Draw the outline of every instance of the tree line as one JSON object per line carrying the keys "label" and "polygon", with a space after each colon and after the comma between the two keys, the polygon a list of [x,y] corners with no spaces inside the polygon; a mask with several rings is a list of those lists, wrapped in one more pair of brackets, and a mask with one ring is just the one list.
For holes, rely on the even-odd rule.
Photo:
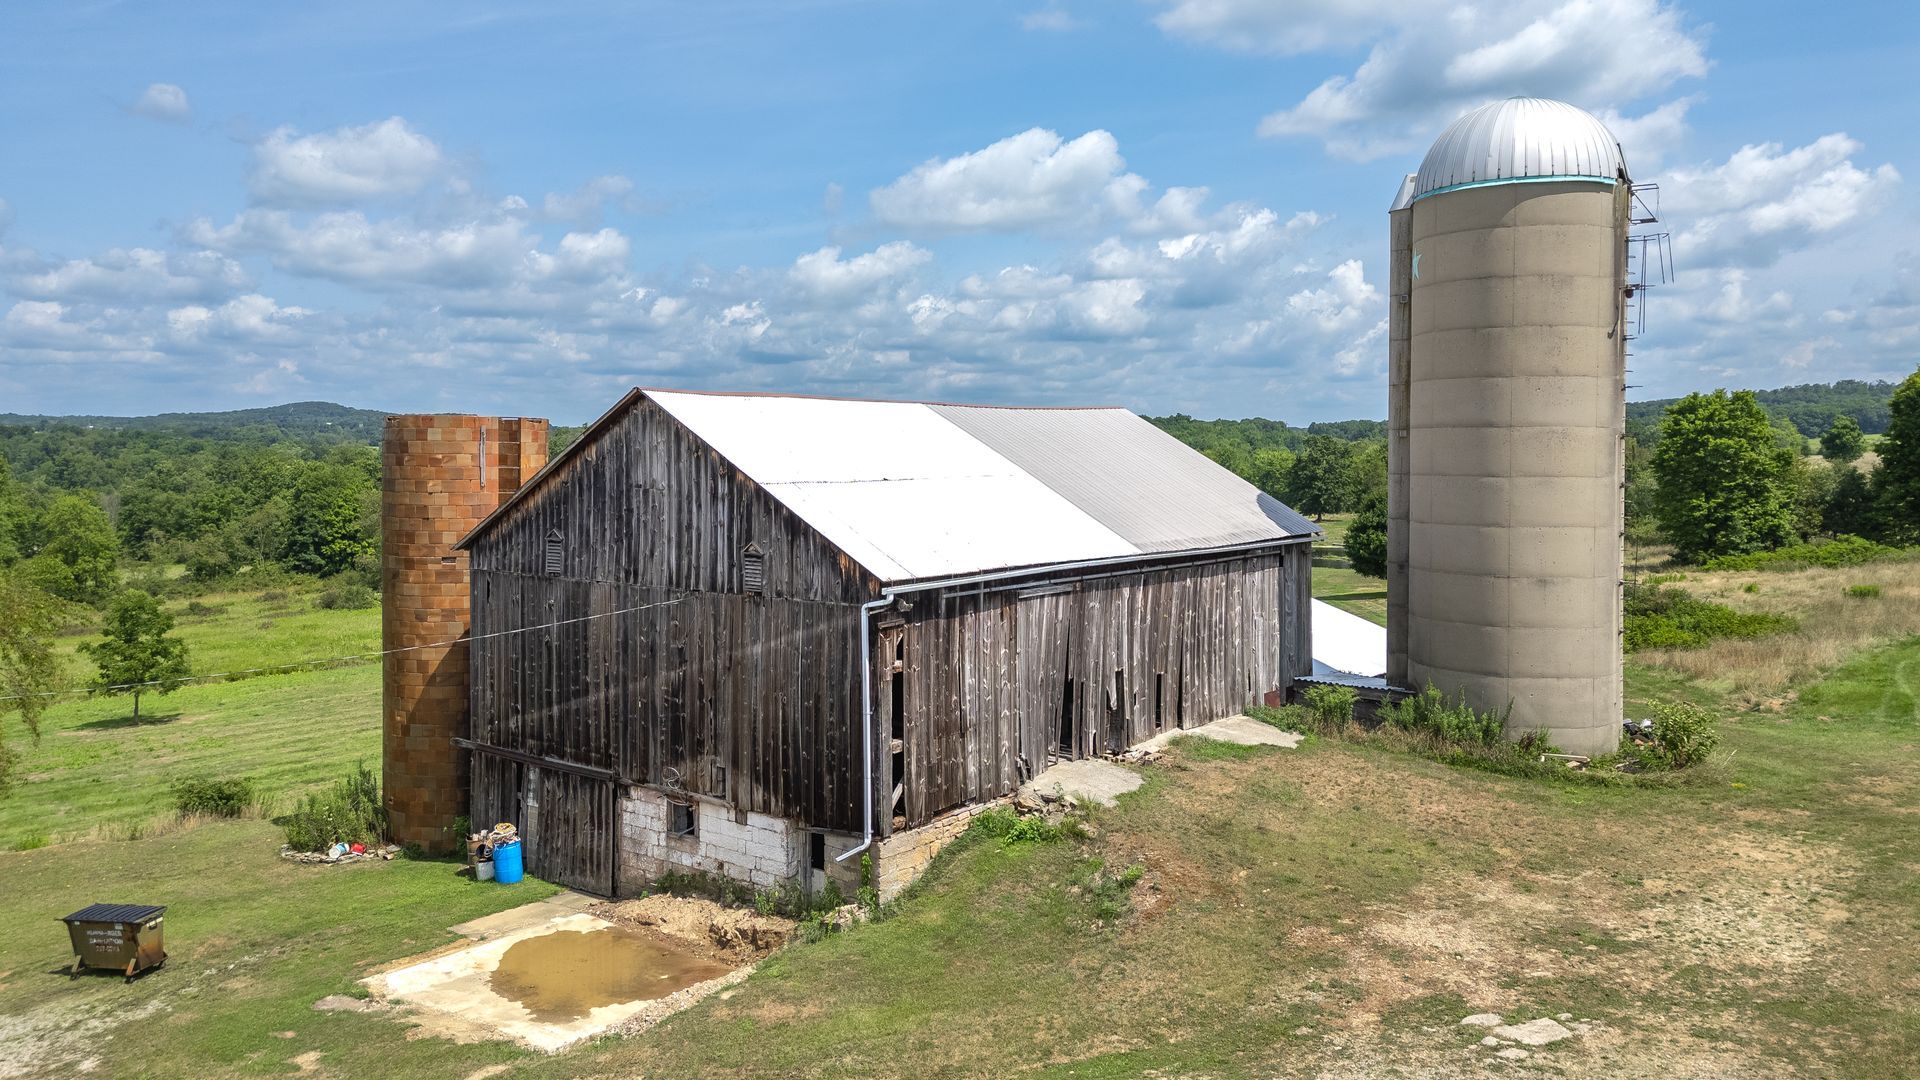
{"label": "tree line", "polygon": [[1354,513],[1345,538],[1346,553],[1357,571],[1382,578],[1385,574],[1387,477],[1387,451],[1384,421],[1360,420],[1313,423],[1302,429],[1266,419],[1200,421],[1183,414],[1147,419],[1267,493],[1318,521],[1330,513]]}
{"label": "tree line", "polygon": [[1808,457],[1804,438],[1783,440],[1759,393],[1747,390],[1694,393],[1671,403],[1661,418],[1656,439],[1648,449],[1629,439],[1626,506],[1629,538],[1671,543],[1676,557],[1685,562],[1772,550],[1818,537],[1855,536],[1890,544],[1920,544],[1920,371],[1916,371],[1889,394],[1884,429],[1870,470],[1858,466],[1868,450],[1862,426],[1852,415],[1840,414],[1818,435],[1822,459]]}

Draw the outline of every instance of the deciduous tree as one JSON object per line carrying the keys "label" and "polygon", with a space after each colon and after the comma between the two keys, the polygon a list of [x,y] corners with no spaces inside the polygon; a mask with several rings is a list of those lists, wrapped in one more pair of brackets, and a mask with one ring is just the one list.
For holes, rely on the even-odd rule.
{"label": "deciduous tree", "polygon": [[134,719],[139,717],[140,697],[144,692],[169,693],[190,675],[185,642],[169,635],[175,621],[149,593],[129,588],[118,595],[109,607],[101,641],[81,646],[99,668],[91,686],[108,694],[132,693],[134,700]]}
{"label": "deciduous tree", "polygon": [[1842,415],[1836,419],[1821,437],[1820,442],[1823,456],[1834,462],[1849,463],[1859,458],[1865,449],[1865,438],[1856,420],[1850,415]]}
{"label": "deciduous tree", "polygon": [[38,722],[60,682],[64,667],[54,649],[57,633],[69,614],[69,604],[29,584],[20,574],[0,571],[0,796],[9,788],[15,754],[5,746],[6,717],[18,714],[32,736],[38,739]]}
{"label": "deciduous tree", "polygon": [[1920,370],[1916,370],[1895,390],[1890,407],[1890,418],[1885,437],[1877,448],[1882,462],[1875,472],[1874,483],[1880,503],[1880,512],[1894,538],[1907,541],[1920,540]]}
{"label": "deciduous tree", "polygon": [[1327,514],[1345,509],[1349,489],[1347,468],[1352,452],[1352,444],[1326,436],[1314,436],[1309,438],[1289,471],[1285,501],[1295,510],[1319,520]]}
{"label": "deciduous tree", "polygon": [[1711,394],[1690,394],[1670,407],[1662,421],[1661,436],[1651,461],[1658,486],[1652,501],[1662,531],[1682,558],[1697,559],[1776,547],[1793,539],[1796,458],[1793,451],[1780,445],[1768,417],[1751,391],[1716,391]]}

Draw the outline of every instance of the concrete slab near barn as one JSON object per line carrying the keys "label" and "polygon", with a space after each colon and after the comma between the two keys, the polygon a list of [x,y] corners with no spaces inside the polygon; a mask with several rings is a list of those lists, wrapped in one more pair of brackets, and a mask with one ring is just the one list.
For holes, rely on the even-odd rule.
{"label": "concrete slab near barn", "polygon": [[[1140,773],[1124,765],[1104,759],[1082,759],[1056,763],[1021,787],[1018,803],[1029,806],[1045,801],[1073,801],[1083,799],[1100,806],[1113,806],[1118,796],[1139,788],[1145,782]],[[1242,745],[1267,745],[1285,748],[1297,748],[1303,737],[1297,733],[1283,731],[1240,714],[1189,730],[1167,732],[1139,744],[1132,753],[1162,751],[1177,737],[1195,737]]]}

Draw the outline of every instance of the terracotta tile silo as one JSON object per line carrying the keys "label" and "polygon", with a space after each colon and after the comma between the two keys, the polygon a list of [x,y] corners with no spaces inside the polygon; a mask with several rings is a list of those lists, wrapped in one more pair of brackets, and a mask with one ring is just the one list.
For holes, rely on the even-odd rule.
{"label": "terracotta tile silo", "polygon": [[384,673],[383,694],[383,789],[393,840],[445,851],[455,843],[452,826],[467,807],[468,753],[455,747],[453,738],[467,736],[469,699],[467,635],[470,597],[467,553],[451,547],[547,462],[548,421],[541,419],[446,415],[400,415],[386,418],[382,448],[382,572]]}

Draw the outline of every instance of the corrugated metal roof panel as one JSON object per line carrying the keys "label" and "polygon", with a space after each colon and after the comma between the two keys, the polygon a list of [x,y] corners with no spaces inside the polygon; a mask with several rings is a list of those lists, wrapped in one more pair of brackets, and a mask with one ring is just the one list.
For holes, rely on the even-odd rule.
{"label": "corrugated metal roof panel", "polygon": [[1137,554],[1140,550],[1035,477],[921,404],[793,397],[728,395],[648,391],[648,396],[843,551],[885,581],[899,581],[966,574],[987,570]]}
{"label": "corrugated metal roof panel", "polygon": [[1132,412],[1118,408],[1062,410],[936,405],[932,409],[1038,480],[1145,553],[1182,551],[1312,535],[1317,528],[1283,504]]}
{"label": "corrugated metal roof panel", "polygon": [[1412,196],[1415,200],[1452,187],[1513,181],[1564,178],[1582,178],[1613,182],[1627,169],[1617,140],[1601,121],[1574,105],[1551,99],[1516,97],[1482,106],[1455,121],[1436,140],[1420,166]]}

